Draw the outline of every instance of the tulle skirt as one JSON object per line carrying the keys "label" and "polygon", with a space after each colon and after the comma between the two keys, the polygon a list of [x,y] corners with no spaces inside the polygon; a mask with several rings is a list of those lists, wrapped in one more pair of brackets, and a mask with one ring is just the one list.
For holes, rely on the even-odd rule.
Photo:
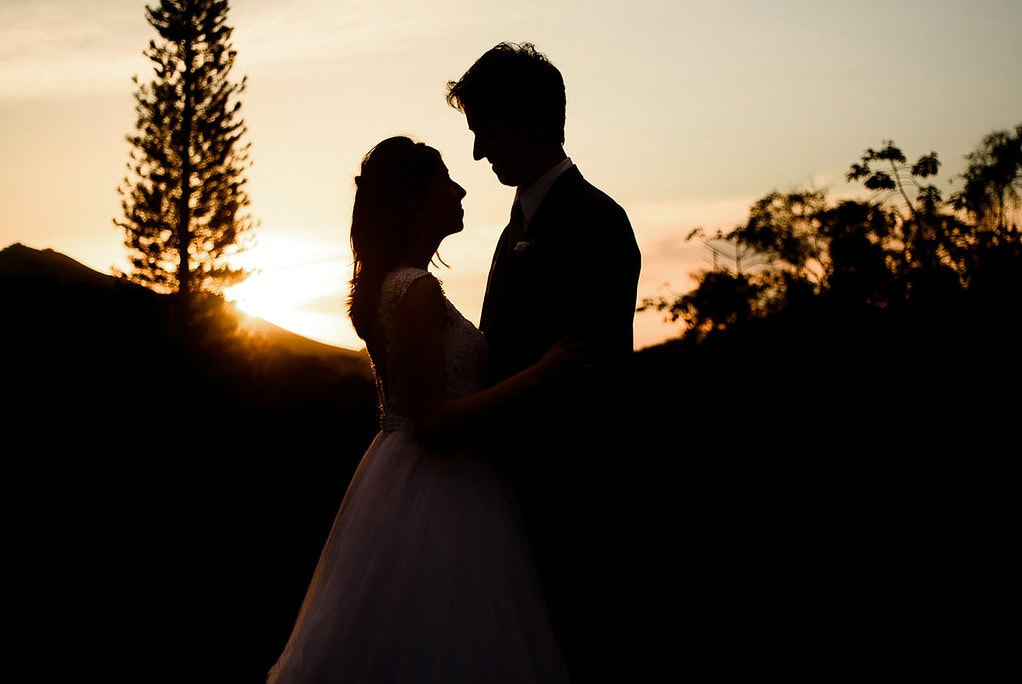
{"label": "tulle skirt", "polygon": [[568,677],[550,625],[532,559],[509,489],[493,468],[479,455],[438,453],[417,442],[409,431],[380,432],[367,450],[352,479],[325,544],[289,640],[267,679],[271,684],[482,683],[526,684],[567,682]]}

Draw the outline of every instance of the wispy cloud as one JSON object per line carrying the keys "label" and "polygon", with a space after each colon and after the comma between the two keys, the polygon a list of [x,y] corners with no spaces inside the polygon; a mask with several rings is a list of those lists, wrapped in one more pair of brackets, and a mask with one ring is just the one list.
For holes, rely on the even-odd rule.
{"label": "wispy cloud", "polygon": [[[524,0],[516,3],[482,2],[478,0],[456,0],[445,2],[441,9],[434,0],[403,0],[399,2],[373,3],[330,0],[306,0],[302,2],[282,3],[276,0],[253,0],[232,9],[236,30],[235,39],[250,64],[329,59],[404,50],[433,50],[437,44],[478,27],[500,23],[502,19],[516,22],[549,20],[565,11],[544,0]],[[493,5],[485,12],[480,10],[480,4]]]}
{"label": "wispy cloud", "polygon": [[[491,24],[505,15],[508,21],[548,21],[564,11],[537,0],[529,0],[516,5],[495,2],[489,15],[479,10],[479,0],[453,0],[440,11],[432,0],[406,0],[384,3],[366,3],[331,0],[301,0],[284,4],[276,0],[248,0],[231,4],[228,22],[235,30],[232,40],[246,67],[313,61],[325,64],[334,59],[398,51],[433,50],[437,44],[471,32],[474,27]],[[156,35],[145,19],[145,7],[156,2],[107,0],[91,3],[69,0],[4,0],[0,5],[0,98],[62,96],[122,89],[133,74],[145,75],[150,67],[142,52]]]}
{"label": "wispy cloud", "polygon": [[62,96],[107,90],[124,86],[132,74],[146,64],[141,54],[147,42],[143,5],[109,1],[98,7],[91,3],[48,1],[17,1],[0,3],[0,98],[21,97]]}

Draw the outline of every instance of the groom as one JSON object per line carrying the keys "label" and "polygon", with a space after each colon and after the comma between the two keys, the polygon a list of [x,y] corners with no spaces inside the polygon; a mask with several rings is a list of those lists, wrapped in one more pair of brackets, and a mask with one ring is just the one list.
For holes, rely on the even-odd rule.
{"label": "groom", "polygon": [[636,564],[625,549],[630,531],[623,529],[628,487],[622,479],[631,469],[627,439],[632,423],[624,414],[635,398],[626,395],[640,261],[639,249],[627,214],[613,199],[587,181],[564,151],[565,87],[560,71],[531,44],[500,43],[483,54],[458,81],[448,81],[447,103],[464,114],[474,138],[473,158],[487,160],[500,183],[516,188],[510,221],[498,241],[492,261],[479,324],[489,343],[491,379],[494,383],[530,365],[561,337],[574,336],[590,340],[598,351],[594,362],[513,419],[513,434],[492,436],[517,490],[557,630],[575,682],[608,681],[616,657],[631,659],[624,646],[631,624],[626,569]]}

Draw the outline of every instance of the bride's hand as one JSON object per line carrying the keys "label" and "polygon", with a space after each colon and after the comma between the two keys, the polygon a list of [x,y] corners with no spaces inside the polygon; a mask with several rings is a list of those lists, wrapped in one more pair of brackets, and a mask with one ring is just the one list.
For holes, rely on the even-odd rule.
{"label": "bride's hand", "polygon": [[595,345],[588,339],[565,336],[546,352],[539,362],[548,372],[557,373],[567,370],[582,368],[586,369],[591,368],[596,356]]}

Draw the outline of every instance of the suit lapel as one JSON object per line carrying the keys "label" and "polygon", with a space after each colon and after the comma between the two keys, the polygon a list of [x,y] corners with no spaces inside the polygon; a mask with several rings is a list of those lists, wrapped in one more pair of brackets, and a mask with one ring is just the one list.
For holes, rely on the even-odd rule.
{"label": "suit lapel", "polygon": [[[506,263],[513,257],[511,241],[513,232],[521,233],[521,211],[516,202],[512,208],[508,224],[501,233],[494,251],[484,293],[484,297],[480,320],[480,327],[483,331],[488,327],[497,306],[496,302],[499,298],[498,293],[507,279],[505,275],[510,264]],[[515,225],[517,217],[519,225]]]}
{"label": "suit lapel", "polygon": [[527,239],[531,241],[542,240],[544,234],[557,228],[558,218],[562,212],[563,200],[566,193],[570,193],[570,188],[583,178],[577,166],[572,166],[563,173],[556,179],[540,202],[530,220],[526,231]]}
{"label": "suit lapel", "polygon": [[553,183],[536,209],[520,239],[530,243],[523,254],[514,254],[514,247],[519,238],[512,236],[512,219],[502,232],[494,252],[486,286],[479,327],[485,331],[503,316],[503,306],[510,296],[509,288],[513,287],[514,274],[518,269],[520,260],[528,259],[528,250],[543,249],[543,243],[550,231],[557,229],[557,224],[563,214],[562,207],[565,195],[571,195],[570,188],[582,179],[581,172],[573,165]]}

